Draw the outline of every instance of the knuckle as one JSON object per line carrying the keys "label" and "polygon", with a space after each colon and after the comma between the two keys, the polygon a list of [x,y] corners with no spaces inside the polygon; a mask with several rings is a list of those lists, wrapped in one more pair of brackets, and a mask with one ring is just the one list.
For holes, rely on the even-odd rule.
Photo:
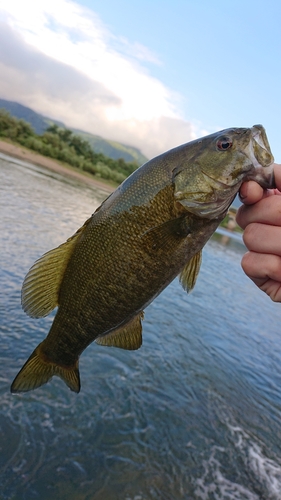
{"label": "knuckle", "polygon": [[251,260],[252,260],[250,252],[246,252],[242,258],[241,262],[241,266],[244,272],[248,275],[250,274],[251,266]]}
{"label": "knuckle", "polygon": [[244,231],[243,235],[243,239],[244,243],[249,250],[250,250],[254,249],[255,243],[256,242],[258,237],[259,237],[259,226],[261,226],[257,223],[252,223],[248,224]]}
{"label": "knuckle", "polygon": [[251,252],[246,252],[243,256],[241,262],[241,266],[245,274],[250,277],[252,273],[252,268],[253,266],[252,259],[253,261]]}

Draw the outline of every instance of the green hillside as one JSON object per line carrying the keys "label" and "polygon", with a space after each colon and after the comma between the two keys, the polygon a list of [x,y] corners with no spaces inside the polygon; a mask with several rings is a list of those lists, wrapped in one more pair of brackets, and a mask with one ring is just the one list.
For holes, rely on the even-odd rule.
{"label": "green hillside", "polygon": [[[70,129],[75,135],[79,135],[83,140],[87,140],[96,153],[100,153],[115,160],[122,158],[125,162],[135,162],[138,166],[147,161],[147,158],[136,148],[122,144],[118,142],[107,140],[99,136],[88,133],[80,130]],[[31,125],[37,135],[43,135],[50,126],[54,124],[61,128],[66,128],[62,122],[46,117],[36,112],[29,108],[18,103],[2,99],[0,99],[0,109],[4,109],[9,112],[11,116],[23,120]]]}
{"label": "green hillside", "polygon": [[35,112],[31,109],[18,103],[1,99],[0,100],[0,109],[4,109],[9,112],[10,115],[16,118],[21,119],[25,121],[31,125],[34,130],[38,135],[42,135],[50,125],[54,123],[61,127],[66,127],[63,123],[58,121],[49,119]]}
{"label": "green hillside", "polygon": [[80,136],[85,140],[87,140],[91,146],[97,153],[101,153],[111,158],[116,159],[123,158],[125,162],[130,162],[135,161],[139,165],[141,165],[147,161],[147,158],[136,148],[114,141],[106,140],[99,136],[95,135],[76,129],[72,129],[74,133]]}
{"label": "green hillside", "polygon": [[56,124],[52,124],[45,130],[43,134],[37,134],[29,123],[22,119],[15,118],[6,109],[0,109],[0,138],[12,141],[41,154],[68,164],[76,168],[89,173],[95,176],[112,181],[116,184],[120,184],[126,177],[136,170],[138,166],[136,161],[131,162],[127,162],[122,158],[114,159],[101,153],[96,152],[88,142],[79,135],[68,129],[60,127]]}

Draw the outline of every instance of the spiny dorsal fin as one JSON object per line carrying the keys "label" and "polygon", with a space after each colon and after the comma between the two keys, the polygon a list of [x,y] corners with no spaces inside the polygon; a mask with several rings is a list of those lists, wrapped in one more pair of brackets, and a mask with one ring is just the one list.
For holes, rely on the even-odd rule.
{"label": "spiny dorsal fin", "polygon": [[56,248],[49,251],[36,261],[29,271],[24,280],[22,290],[22,305],[23,309],[29,316],[37,318],[47,316],[58,304],[58,298],[60,286],[68,263],[80,235],[90,220],[89,218],[82,227],[71,237],[64,243]]}
{"label": "spiny dorsal fin", "polygon": [[136,350],[140,348],[142,344],[142,328],[141,321],[144,317],[144,313],[142,311],[125,325],[107,334],[96,339],[95,342],[100,345],[107,346],[116,347],[128,350]]}
{"label": "spiny dorsal fin", "polygon": [[199,252],[194,255],[186,265],[180,274],[179,278],[181,283],[183,287],[187,292],[191,291],[194,287],[198,276],[202,260],[202,251],[200,250]]}

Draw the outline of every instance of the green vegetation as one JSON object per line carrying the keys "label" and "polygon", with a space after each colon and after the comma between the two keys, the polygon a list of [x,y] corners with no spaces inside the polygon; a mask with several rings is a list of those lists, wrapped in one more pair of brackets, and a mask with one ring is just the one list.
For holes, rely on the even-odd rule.
{"label": "green vegetation", "polygon": [[243,233],[243,231],[238,225],[236,222],[236,214],[237,210],[233,207],[232,206],[229,210],[228,214],[226,216],[220,224],[220,226],[231,231],[240,232],[238,233]]}
{"label": "green vegetation", "polygon": [[121,157],[127,162],[134,162],[141,165],[147,161],[147,159],[138,149],[131,146],[121,144],[115,141],[110,140],[76,129],[72,129],[73,133],[77,135],[88,142],[94,151],[103,153],[104,155],[114,159],[117,159]]}
{"label": "green vegetation", "polygon": [[51,124],[42,135],[36,134],[31,125],[23,120],[12,117],[5,109],[0,109],[0,137],[9,139],[21,145],[37,152],[45,156],[65,162],[74,167],[94,175],[114,182],[119,184],[139,166],[136,162],[126,162],[121,158],[116,160],[108,157],[101,153],[96,153],[92,148],[88,141],[82,138],[65,128],[61,128],[55,124]]}
{"label": "green vegetation", "polygon": [[[132,162],[141,165],[147,161],[147,159],[137,148],[114,141],[102,138],[102,137],[80,130],[71,128],[70,130],[76,135],[88,142],[93,150],[97,153],[101,153],[106,156],[116,160],[121,157],[127,162]],[[9,101],[0,98],[0,109],[2,108],[9,112],[10,115],[18,119],[22,119],[31,125],[37,135],[43,135],[49,126],[55,124],[62,129],[66,128],[62,122],[46,117],[23,105],[13,101]]]}

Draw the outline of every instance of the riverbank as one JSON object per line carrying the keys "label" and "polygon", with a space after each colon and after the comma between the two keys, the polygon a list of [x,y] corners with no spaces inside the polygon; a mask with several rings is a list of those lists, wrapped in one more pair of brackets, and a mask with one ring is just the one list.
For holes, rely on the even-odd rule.
{"label": "riverbank", "polygon": [[92,175],[85,172],[80,171],[68,165],[66,166],[48,157],[39,154],[27,149],[22,146],[14,144],[13,143],[0,140],[0,152],[8,155],[46,168],[60,174],[64,176],[69,176],[94,187],[99,187],[104,190],[110,193],[114,191],[115,187],[109,184],[104,181],[96,179]]}

